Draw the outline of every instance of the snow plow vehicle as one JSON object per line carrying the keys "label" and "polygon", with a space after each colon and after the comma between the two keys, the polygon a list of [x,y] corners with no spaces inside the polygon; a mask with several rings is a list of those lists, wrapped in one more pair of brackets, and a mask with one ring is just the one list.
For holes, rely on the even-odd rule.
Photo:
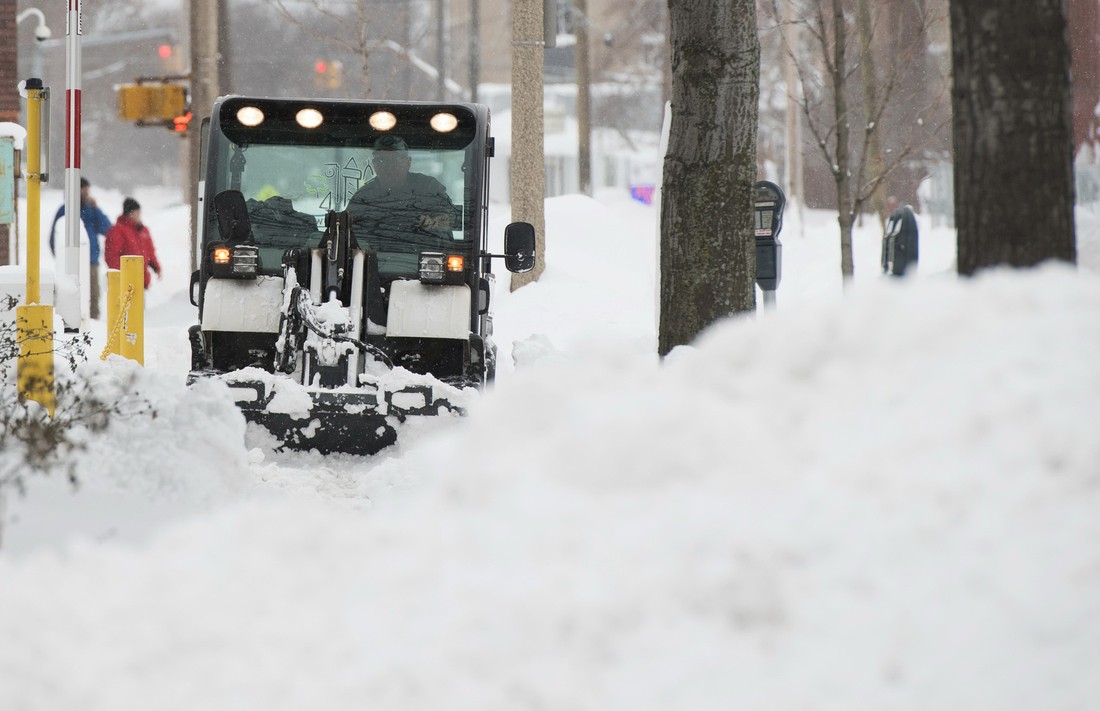
{"label": "snow plow vehicle", "polygon": [[203,156],[195,246],[198,266],[191,279],[191,302],[198,307],[198,323],[189,329],[192,359],[189,381],[214,377],[227,383],[247,420],[266,428],[284,448],[372,454],[396,442],[399,426],[409,418],[462,412],[462,395],[493,380],[497,352],[492,340],[493,259],[503,258],[508,271],[523,272],[534,267],[535,235],[530,223],[510,223],[504,233],[504,254],[490,254],[487,231],[489,161],[493,154],[488,108],[476,104],[255,98],[232,96],[218,99],[203,126]]}

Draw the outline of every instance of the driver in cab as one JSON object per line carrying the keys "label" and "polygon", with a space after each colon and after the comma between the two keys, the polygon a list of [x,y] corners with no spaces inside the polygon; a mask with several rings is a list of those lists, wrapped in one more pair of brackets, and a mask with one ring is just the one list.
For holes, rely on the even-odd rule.
{"label": "driver in cab", "polygon": [[419,246],[442,248],[453,242],[451,230],[456,220],[456,210],[442,183],[432,176],[410,171],[411,161],[406,143],[400,136],[386,135],[376,140],[373,146],[371,161],[375,176],[352,195],[347,207],[356,235],[381,251],[406,251],[400,244],[412,242]]}

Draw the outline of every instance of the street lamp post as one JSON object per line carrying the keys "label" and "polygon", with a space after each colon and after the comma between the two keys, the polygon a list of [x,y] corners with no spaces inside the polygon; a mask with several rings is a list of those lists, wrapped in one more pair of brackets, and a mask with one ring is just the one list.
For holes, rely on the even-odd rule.
{"label": "street lamp post", "polygon": [[35,37],[36,41],[32,54],[32,59],[31,76],[37,78],[42,78],[42,57],[40,43],[50,39],[52,35],[51,29],[47,26],[44,14],[40,9],[31,7],[24,10],[16,16],[17,24],[30,17],[36,17],[38,21],[35,31]]}

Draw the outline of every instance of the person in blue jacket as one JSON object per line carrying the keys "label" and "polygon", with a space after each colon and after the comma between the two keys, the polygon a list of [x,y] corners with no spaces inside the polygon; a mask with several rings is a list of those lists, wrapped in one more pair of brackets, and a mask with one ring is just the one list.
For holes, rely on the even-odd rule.
{"label": "person in blue jacket", "polygon": [[[91,319],[99,319],[99,306],[100,284],[98,269],[100,254],[99,236],[105,236],[113,224],[105,213],[97,207],[96,202],[89,194],[90,182],[82,176],[80,184],[80,215],[89,239],[90,274],[89,279],[90,306],[89,315]],[[65,207],[63,203],[58,210],[51,226],[49,241],[51,253],[55,251],[55,230],[57,222],[65,213]]]}

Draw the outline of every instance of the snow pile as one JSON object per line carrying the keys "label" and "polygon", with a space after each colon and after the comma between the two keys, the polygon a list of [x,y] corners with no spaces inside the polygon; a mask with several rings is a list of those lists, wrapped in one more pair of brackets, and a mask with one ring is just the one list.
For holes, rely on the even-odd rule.
{"label": "snow pile", "polygon": [[141,539],[150,530],[185,513],[207,510],[213,502],[225,502],[248,492],[253,484],[244,443],[245,423],[222,384],[206,381],[187,388],[183,377],[140,367],[116,355],[104,363],[97,358],[79,367],[77,374],[101,400],[120,404],[106,433],[89,437],[76,434],[86,445],[76,456],[77,488],[73,491],[60,470],[50,477],[29,475],[27,496],[8,501],[2,534],[5,554],[35,549],[46,543],[59,543],[75,535],[93,535],[101,539]]}
{"label": "snow pile", "polygon": [[[724,322],[660,366],[641,352],[598,360],[565,351],[526,361],[463,421],[393,458],[377,460],[359,471],[363,481],[418,481],[381,505],[356,509],[282,493],[223,508],[216,514],[164,529],[147,544],[130,547],[81,543],[63,551],[0,561],[0,708],[39,709],[195,708],[612,709],[1083,709],[1100,697],[1100,552],[1090,543],[1100,537],[1099,373],[1090,354],[1100,353],[1100,282],[1094,275],[1047,267],[968,280],[879,281],[834,304]],[[182,457],[194,425],[182,421],[156,442]],[[213,430],[237,420],[205,412]]]}
{"label": "snow pile", "polygon": [[81,367],[80,374],[103,387],[129,388],[129,397],[148,404],[152,414],[115,418],[107,437],[90,441],[81,469],[86,477],[94,477],[151,493],[180,492],[197,501],[221,500],[244,489],[251,482],[242,472],[248,464],[243,447],[245,425],[243,417],[230,400],[224,387],[214,382],[199,382],[189,388],[182,377],[140,367],[118,356],[111,356],[108,363],[95,360]]}
{"label": "snow pile", "polygon": [[[583,196],[571,195],[546,200],[547,241],[544,273],[537,281],[513,293],[509,291],[509,277],[505,271],[495,292],[494,338],[500,348],[498,370],[506,375],[512,371],[513,362],[542,358],[559,349],[595,358],[616,357],[622,352],[651,353],[656,351],[656,284],[657,226],[655,210],[620,196],[606,196],[603,203]],[[497,210],[490,235],[502,235],[504,216]],[[520,343],[518,350],[509,346]]]}

